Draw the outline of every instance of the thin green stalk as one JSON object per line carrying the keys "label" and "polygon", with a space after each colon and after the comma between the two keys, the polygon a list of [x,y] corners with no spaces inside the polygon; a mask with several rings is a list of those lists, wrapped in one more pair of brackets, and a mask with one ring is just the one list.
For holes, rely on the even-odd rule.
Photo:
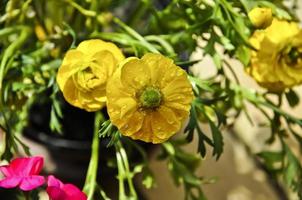
{"label": "thin green stalk", "polygon": [[144,38],[148,41],[153,41],[159,43],[165,50],[170,56],[175,56],[176,54],[173,48],[167,41],[163,39],[159,36],[153,35],[149,35]]}
{"label": "thin green stalk", "polygon": [[116,147],[116,155],[118,171],[119,190],[119,199],[122,200],[126,199],[125,189],[124,182],[124,178],[125,174],[122,158],[119,151],[119,147]]}
{"label": "thin green stalk", "polygon": [[116,142],[118,143],[115,143],[116,152],[118,169],[119,190],[119,199],[121,200],[125,200],[127,196],[125,193],[125,189],[124,182],[126,178],[127,180],[127,182],[129,187],[130,197],[134,199],[137,199],[137,196],[134,185],[132,180],[133,176],[132,172],[130,170],[129,164],[126,152],[122,145],[120,141]]}
{"label": "thin green stalk", "polygon": [[142,18],[142,17],[146,12],[147,11],[149,6],[150,6],[150,2],[147,0],[142,0],[138,2],[140,3],[139,4],[134,11],[130,17],[127,24],[132,27],[136,25],[138,20]]}
{"label": "thin green stalk", "polygon": [[4,28],[0,30],[0,38],[3,37],[5,37],[10,34],[21,30],[25,27],[21,25],[16,25],[18,26],[8,27]]}
{"label": "thin green stalk", "polygon": [[[20,29],[20,34],[18,38],[8,46],[8,48],[4,51],[0,65],[0,111],[4,120],[5,124],[6,136],[6,140],[4,149],[4,153],[7,158],[11,156],[10,150],[6,148],[12,145],[9,144],[14,144],[14,138],[10,130],[10,125],[9,127],[8,119],[5,112],[5,105],[3,101],[4,100],[3,85],[3,80],[7,71],[12,63],[10,61],[14,55],[15,53],[22,45],[26,40],[28,36],[31,32],[30,28],[25,26],[17,26],[16,30]],[[10,32],[14,30],[12,30],[7,31]],[[2,153],[0,156],[2,157],[3,155]]]}
{"label": "thin green stalk", "polygon": [[72,0],[65,0],[65,2],[66,2],[70,5],[76,9],[82,14],[88,17],[94,17],[96,16],[96,12],[94,11],[88,10],[84,8]]}
{"label": "thin green stalk", "polygon": [[145,49],[146,47],[150,52],[157,53],[161,53],[151,44],[142,36],[134,30],[128,26],[123,22],[119,19],[115,17],[114,16],[113,21],[120,26],[130,35],[134,38],[141,42],[144,47],[145,45]]}
{"label": "thin green stalk", "polygon": [[134,177],[132,177],[130,169],[127,155],[125,150],[122,146],[120,149],[120,152],[124,163],[125,169],[128,175],[127,176],[127,180],[131,196],[132,197],[137,198],[137,196],[134,186],[132,179]]}
{"label": "thin green stalk", "polygon": [[21,46],[26,40],[31,31],[31,30],[29,27],[23,26],[21,30],[21,32],[18,38],[8,46],[8,47],[4,52],[1,62],[0,67],[0,84],[1,98],[3,97],[2,94],[2,86],[5,73],[8,69],[10,67],[8,66],[7,65],[8,60],[12,57],[17,49],[21,47]]}
{"label": "thin green stalk", "polygon": [[87,194],[88,200],[93,200],[93,195],[94,195],[97,184],[96,182],[98,169],[99,155],[99,130],[101,122],[104,120],[103,116],[101,112],[96,112],[95,116],[94,129],[94,133],[93,137],[92,146],[91,158],[89,164],[88,170],[87,171],[85,183],[83,189],[83,191]]}
{"label": "thin green stalk", "polygon": [[21,16],[20,16],[19,21],[20,23],[24,23],[23,22],[25,18],[26,12],[29,6],[32,1],[33,0],[27,0],[27,1],[23,3],[21,10]]}

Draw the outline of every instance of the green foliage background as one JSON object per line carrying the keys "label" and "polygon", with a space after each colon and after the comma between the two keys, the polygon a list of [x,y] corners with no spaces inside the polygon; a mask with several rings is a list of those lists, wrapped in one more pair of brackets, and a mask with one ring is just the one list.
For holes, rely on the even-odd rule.
{"label": "green foliage background", "polygon": [[[271,138],[266,142],[269,144],[277,140],[283,145],[279,152],[270,151],[260,152],[256,155],[251,155],[277,183],[298,195],[302,200],[302,169],[299,157],[287,143],[288,136],[292,134],[301,147],[302,143],[301,131],[302,120],[294,117],[280,109],[282,100],[288,101],[289,105],[293,107],[299,103],[299,98],[293,89],[284,93],[274,94],[258,92],[242,86],[228,59],[233,58],[240,60],[245,66],[249,64],[249,52],[251,47],[248,40],[254,29],[246,14],[253,8],[259,6],[271,8],[275,16],[282,19],[295,20],[296,1],[288,1],[292,6],[285,6],[283,0],[168,0],[164,1],[156,0],[38,0],[0,0],[0,125],[5,134],[5,140],[1,150],[1,159],[10,160],[13,154],[19,151],[21,145],[29,155],[29,150],[19,138],[23,128],[26,126],[30,107],[37,101],[48,101],[52,104],[49,125],[54,134],[62,133],[61,120],[63,116],[61,108],[63,95],[59,92],[55,79],[57,70],[66,51],[76,46],[80,41],[92,38],[98,38],[113,42],[119,46],[127,56],[141,56],[147,52],[160,53],[173,59],[180,66],[187,70],[196,97],[192,104],[191,114],[184,136],[161,145],[162,154],[158,157],[168,163],[168,168],[176,185],[182,185],[185,189],[185,199],[206,199],[202,191],[202,185],[208,182],[207,178],[195,176],[194,170],[199,166],[201,158],[207,154],[206,149],[212,149],[212,155],[217,159],[223,155],[223,135],[221,131],[223,127],[230,128],[239,115],[243,114],[251,120],[245,106],[250,103],[264,115],[271,130]],[[121,136],[117,129],[99,113],[96,113],[95,131],[92,146],[93,151],[84,189],[90,199],[109,199],[96,182],[96,177],[98,158],[99,138],[111,137],[110,145],[116,148],[116,165],[118,169],[119,191],[120,199],[138,199],[132,180],[135,174],[143,173],[143,184],[148,188],[152,187],[155,181],[148,164],[148,158],[144,149],[137,143]],[[198,48],[202,48],[205,56],[210,56],[216,65],[217,73],[208,79],[201,79],[191,74],[190,67],[201,60],[190,60],[190,56]],[[124,146],[130,146],[140,152],[142,163],[129,163]],[[193,140],[198,140],[198,154],[186,153],[181,147]],[[206,135],[199,122],[207,123],[212,135]],[[270,96],[278,96],[278,102],[271,102]],[[231,77],[226,75],[226,70],[232,71]]]}

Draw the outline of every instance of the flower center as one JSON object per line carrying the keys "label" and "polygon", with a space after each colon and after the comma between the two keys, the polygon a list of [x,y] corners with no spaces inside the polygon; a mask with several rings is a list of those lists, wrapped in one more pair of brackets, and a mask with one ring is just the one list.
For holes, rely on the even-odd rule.
{"label": "flower center", "polygon": [[142,107],[147,108],[154,108],[159,107],[162,99],[162,95],[159,89],[158,89],[154,87],[146,87],[142,93],[141,94],[139,98],[140,104],[141,102]]}
{"label": "flower center", "polygon": [[291,62],[296,63],[299,57],[300,57],[300,53],[299,53],[297,48],[291,48],[290,52],[288,53],[289,59],[290,57]]}
{"label": "flower center", "polygon": [[287,64],[297,64],[299,60],[300,59],[302,58],[302,54],[299,50],[298,48],[294,47],[292,47],[288,52],[286,58],[286,59]]}

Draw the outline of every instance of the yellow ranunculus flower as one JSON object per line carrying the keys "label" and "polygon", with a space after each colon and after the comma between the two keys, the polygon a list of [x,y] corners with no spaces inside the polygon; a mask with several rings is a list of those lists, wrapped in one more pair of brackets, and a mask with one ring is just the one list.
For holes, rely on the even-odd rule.
{"label": "yellow ranunculus flower", "polygon": [[253,9],[248,13],[248,16],[252,23],[256,28],[265,28],[267,27],[272,23],[273,17],[271,8],[263,8],[257,7]]}
{"label": "yellow ranunculus flower", "polygon": [[159,54],[149,53],[139,59],[134,57],[128,58],[119,65],[119,67],[107,84],[107,105],[108,111],[111,121],[120,131],[124,135],[132,138],[154,143],[161,143],[165,141],[181,129],[182,124],[189,114],[191,102],[193,98],[193,94],[191,85],[184,70],[174,64],[172,60]]}
{"label": "yellow ranunculus flower", "polygon": [[112,76],[117,67],[118,63],[125,59],[120,49],[115,44],[97,39],[92,39],[81,42],[76,49],[70,50],[67,52],[59,69],[57,75],[57,82],[67,102],[75,106],[88,111],[97,111],[106,105],[106,86],[108,78]]}
{"label": "yellow ranunculus flower", "polygon": [[259,51],[251,51],[251,60],[250,65],[247,69],[248,73],[261,85],[271,91],[279,92],[298,84],[302,83],[302,32],[297,23],[274,19],[271,26],[263,30],[257,30],[250,39],[250,43]]}

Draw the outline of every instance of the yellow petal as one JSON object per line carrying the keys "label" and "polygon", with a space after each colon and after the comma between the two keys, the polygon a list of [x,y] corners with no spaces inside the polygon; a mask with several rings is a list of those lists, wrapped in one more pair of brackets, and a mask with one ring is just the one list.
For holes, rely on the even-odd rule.
{"label": "yellow petal", "polygon": [[77,50],[78,50],[86,54],[87,55],[92,56],[100,51],[106,50],[111,52],[117,60],[119,62],[125,59],[124,55],[123,54],[119,48],[114,44],[110,42],[106,42],[99,39],[93,39],[89,40],[86,40],[82,42],[78,45]]}
{"label": "yellow petal", "polygon": [[146,86],[150,83],[150,72],[148,67],[144,62],[139,59],[135,58],[127,58],[123,63],[120,70],[121,70],[121,80],[122,84],[126,87],[130,87],[134,89],[139,90]]}
{"label": "yellow petal", "polygon": [[148,66],[150,73],[151,84],[154,85],[159,85],[157,86],[162,87],[165,85],[162,85],[162,80],[164,76],[164,74],[169,73],[170,73],[169,69],[175,69],[175,66],[170,67],[173,65],[173,60],[167,58],[160,54],[150,53],[148,53],[144,55],[141,60]]}
{"label": "yellow petal", "polygon": [[180,128],[182,122],[177,119],[173,112],[169,108],[162,106],[156,112],[152,112],[152,129],[154,136],[155,134],[157,138],[164,140],[166,140],[177,132]]}
{"label": "yellow petal", "polygon": [[124,126],[119,127],[120,130],[122,134],[126,136],[130,136],[132,135],[141,129],[143,123],[144,117],[143,113],[136,111],[136,113],[135,111],[127,121],[126,119],[126,123],[122,125]]}
{"label": "yellow petal", "polygon": [[62,91],[63,91],[63,95],[66,101],[72,105],[78,107],[82,108],[81,107],[81,105],[78,100],[78,91],[75,86],[71,78],[69,78],[64,85],[64,87]]}
{"label": "yellow petal", "polygon": [[271,8],[261,8],[257,7],[253,9],[248,13],[249,18],[254,26],[258,28],[265,28],[269,26],[272,22],[273,19],[272,12]]}
{"label": "yellow petal", "polygon": [[112,76],[114,71],[117,69],[118,61],[110,51],[106,50],[102,51],[97,52],[99,53],[94,54],[92,59],[95,67],[92,68],[95,75],[98,76],[98,74],[101,74],[101,79],[105,74],[107,79],[108,78]]}
{"label": "yellow petal", "polygon": [[66,54],[60,67],[58,70],[57,77],[57,82],[59,86],[59,87],[62,91],[64,87],[67,80],[68,79],[75,73],[77,72],[80,66],[78,63],[81,63],[84,55],[79,51],[75,50],[69,50]]}

